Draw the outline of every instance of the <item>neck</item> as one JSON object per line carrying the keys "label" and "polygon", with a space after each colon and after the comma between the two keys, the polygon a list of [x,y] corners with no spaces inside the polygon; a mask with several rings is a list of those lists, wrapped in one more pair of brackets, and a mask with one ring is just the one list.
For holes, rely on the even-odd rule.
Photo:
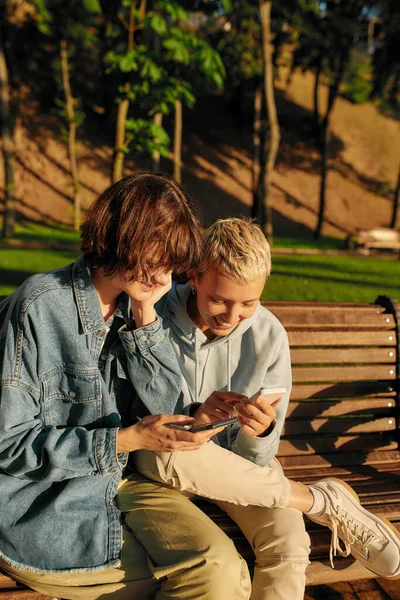
{"label": "neck", "polygon": [[107,321],[110,316],[115,312],[118,298],[123,289],[119,287],[117,283],[118,279],[114,276],[114,277],[107,276],[103,274],[97,269],[92,269],[92,280],[98,296],[101,310],[104,320]]}
{"label": "neck", "polygon": [[208,327],[204,322],[198,310],[197,303],[197,295],[190,294],[187,304],[187,312],[190,318],[201,331],[205,334],[207,338],[211,340],[216,337],[215,335]]}

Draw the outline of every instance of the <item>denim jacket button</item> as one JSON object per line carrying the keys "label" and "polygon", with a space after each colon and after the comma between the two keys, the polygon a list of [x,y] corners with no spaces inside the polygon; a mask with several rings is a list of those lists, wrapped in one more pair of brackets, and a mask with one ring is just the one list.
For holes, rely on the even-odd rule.
{"label": "denim jacket button", "polygon": [[143,336],[139,336],[141,337],[139,338],[141,342],[145,342],[146,341],[146,337],[145,335],[141,335]]}
{"label": "denim jacket button", "polygon": [[69,395],[71,398],[75,398],[76,397],[76,393],[73,391],[69,391]]}
{"label": "denim jacket button", "polygon": [[105,354],[104,354],[100,356],[100,359],[103,361],[105,361],[107,357]]}

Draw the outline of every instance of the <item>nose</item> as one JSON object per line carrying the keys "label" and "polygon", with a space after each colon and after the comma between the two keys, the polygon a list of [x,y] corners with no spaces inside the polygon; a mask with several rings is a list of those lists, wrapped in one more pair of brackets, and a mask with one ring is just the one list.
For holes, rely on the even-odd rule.
{"label": "nose", "polygon": [[165,272],[163,271],[159,271],[154,273],[152,278],[154,282],[160,285],[164,286],[169,285],[171,279],[171,275],[172,271]]}
{"label": "nose", "polygon": [[238,305],[233,304],[229,306],[228,305],[225,315],[225,320],[231,324],[234,324],[238,322],[240,318],[240,310]]}

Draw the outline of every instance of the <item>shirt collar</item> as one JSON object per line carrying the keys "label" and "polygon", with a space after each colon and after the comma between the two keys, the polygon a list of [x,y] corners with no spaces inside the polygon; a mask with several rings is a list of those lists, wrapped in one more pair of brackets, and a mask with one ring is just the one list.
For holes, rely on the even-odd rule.
{"label": "shirt collar", "polygon": [[[80,255],[73,266],[73,287],[77,303],[78,311],[83,331],[86,334],[105,328],[105,322],[101,312],[99,300],[97,292],[92,280],[90,266],[83,255]],[[123,318],[126,323],[130,321],[130,300],[126,293],[122,293],[119,298],[115,316]]]}

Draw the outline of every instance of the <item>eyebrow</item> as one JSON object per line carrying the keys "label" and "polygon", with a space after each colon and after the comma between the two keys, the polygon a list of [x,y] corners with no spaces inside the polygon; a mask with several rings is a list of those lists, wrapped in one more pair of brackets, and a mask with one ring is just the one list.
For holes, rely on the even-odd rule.
{"label": "eyebrow", "polygon": [[[223,300],[221,301],[227,300],[227,298],[219,295],[217,294],[210,294],[214,299],[219,300]],[[258,296],[257,298],[245,300],[241,302],[243,303],[249,303],[254,302],[259,300]]]}

